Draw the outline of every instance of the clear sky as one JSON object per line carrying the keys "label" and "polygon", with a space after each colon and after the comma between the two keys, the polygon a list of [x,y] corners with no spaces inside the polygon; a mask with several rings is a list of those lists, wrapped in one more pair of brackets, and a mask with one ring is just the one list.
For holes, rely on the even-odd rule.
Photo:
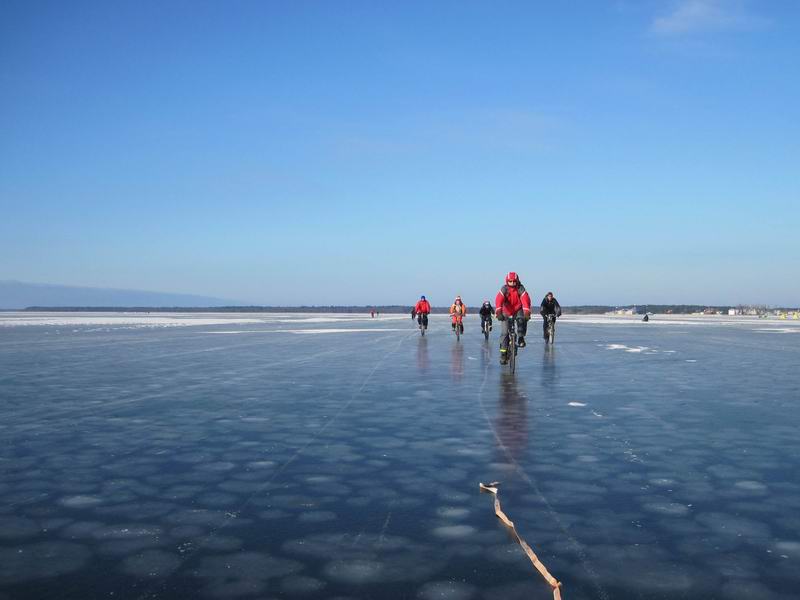
{"label": "clear sky", "polygon": [[0,4],[0,279],[194,293],[268,304],[344,304],[411,303],[423,292],[438,306],[460,293],[470,305],[494,294],[507,270],[516,270],[537,299],[552,289],[563,304],[650,302],[800,304],[800,3],[793,0],[617,0],[492,2],[256,1],[37,2],[5,0]]}

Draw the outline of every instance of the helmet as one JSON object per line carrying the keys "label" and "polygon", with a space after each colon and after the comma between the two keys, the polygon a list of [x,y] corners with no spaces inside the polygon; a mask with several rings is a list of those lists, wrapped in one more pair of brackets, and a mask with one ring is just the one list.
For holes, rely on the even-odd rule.
{"label": "helmet", "polygon": [[427,299],[426,298],[425,295],[421,295],[420,299],[423,300]]}
{"label": "helmet", "polygon": [[461,297],[460,296],[456,296],[455,301],[461,301]]}
{"label": "helmet", "polygon": [[512,281],[519,283],[519,278],[516,272],[509,272],[506,276],[505,280],[507,284],[508,283]]}
{"label": "helmet", "polygon": [[487,299],[485,299],[483,303],[484,305],[489,304],[490,304],[490,301]]}

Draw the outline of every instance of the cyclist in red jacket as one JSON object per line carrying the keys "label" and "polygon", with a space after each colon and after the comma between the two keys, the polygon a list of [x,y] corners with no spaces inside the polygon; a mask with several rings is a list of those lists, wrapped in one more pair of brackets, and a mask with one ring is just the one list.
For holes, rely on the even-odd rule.
{"label": "cyclist in red jacket", "polygon": [[428,316],[431,311],[431,307],[425,296],[423,294],[412,310],[412,319],[416,317],[418,324],[422,326],[426,329],[428,328]]}
{"label": "cyclist in red jacket", "polygon": [[509,272],[506,277],[504,286],[502,286],[496,297],[496,317],[501,323],[500,358],[500,363],[504,365],[508,362],[509,328],[509,319],[515,319],[517,323],[518,343],[519,347],[526,347],[525,336],[527,332],[527,322],[531,317],[531,299],[525,288],[521,283],[518,276],[515,272]]}

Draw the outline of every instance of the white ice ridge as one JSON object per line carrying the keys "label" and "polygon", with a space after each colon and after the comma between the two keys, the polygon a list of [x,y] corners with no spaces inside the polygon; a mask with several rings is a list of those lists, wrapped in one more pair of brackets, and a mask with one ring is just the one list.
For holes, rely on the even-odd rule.
{"label": "white ice ridge", "polygon": [[400,331],[408,331],[407,329],[391,328],[326,328],[324,329],[307,329],[285,330],[277,330],[277,332],[299,334],[316,334],[339,333],[353,333],[376,332],[385,332],[389,331],[393,332]]}
{"label": "white ice ridge", "polygon": [[261,329],[253,330],[214,330],[204,331],[201,333],[208,334],[222,335],[241,334],[271,334],[280,333],[303,334],[347,333],[393,332],[402,331],[408,331],[408,329],[392,328],[326,328],[310,329],[283,329],[265,330]]}
{"label": "white ice ridge", "polygon": [[626,352],[636,353],[640,353],[645,351],[656,352],[651,350],[647,347],[642,346],[638,346],[630,347],[623,344],[606,344],[606,349],[613,350],[623,350]]}
{"label": "white ice ridge", "polygon": [[0,327],[27,326],[82,326],[86,325],[115,327],[122,326],[157,327],[193,326],[202,325],[249,324],[262,323],[260,319],[236,318],[181,317],[157,316],[141,316],[119,313],[105,316],[71,315],[25,317],[0,317]]}
{"label": "white ice ridge", "polygon": [[758,326],[764,328],[763,331],[772,331],[783,330],[800,332],[800,321],[779,320],[775,318],[765,318],[737,316],[652,314],[648,322],[643,322],[641,315],[628,316],[618,315],[574,315],[566,314],[559,319],[559,323],[569,324],[620,325],[650,327],[663,325],[668,326],[677,325],[681,326],[694,325],[739,326]]}
{"label": "white ice ridge", "polygon": [[100,326],[129,326],[152,327],[196,326],[256,324],[261,323],[265,324],[344,323],[390,321],[407,320],[409,315],[401,314],[383,315],[373,318],[368,315],[354,314],[320,314],[312,316],[295,313],[149,313],[118,312],[88,313],[62,312],[9,312],[0,314],[0,326],[81,326],[85,325]]}

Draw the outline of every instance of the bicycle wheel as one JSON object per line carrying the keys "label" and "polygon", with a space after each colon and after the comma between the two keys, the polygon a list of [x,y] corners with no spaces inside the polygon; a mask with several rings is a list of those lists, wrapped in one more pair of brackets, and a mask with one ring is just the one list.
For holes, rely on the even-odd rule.
{"label": "bicycle wheel", "polygon": [[549,338],[549,342],[551,345],[554,343],[555,337],[555,319],[554,319],[549,323],[548,332]]}
{"label": "bicycle wheel", "polygon": [[509,356],[509,366],[511,374],[515,373],[516,360],[517,348],[517,337],[516,332],[512,332],[509,336],[509,344],[508,348]]}
{"label": "bicycle wheel", "polygon": [[489,337],[489,330],[488,321],[484,321],[483,328],[484,335],[486,340],[488,341]]}
{"label": "bicycle wheel", "polygon": [[461,327],[460,323],[456,322],[455,331],[456,337],[458,342],[460,339],[461,331]]}

